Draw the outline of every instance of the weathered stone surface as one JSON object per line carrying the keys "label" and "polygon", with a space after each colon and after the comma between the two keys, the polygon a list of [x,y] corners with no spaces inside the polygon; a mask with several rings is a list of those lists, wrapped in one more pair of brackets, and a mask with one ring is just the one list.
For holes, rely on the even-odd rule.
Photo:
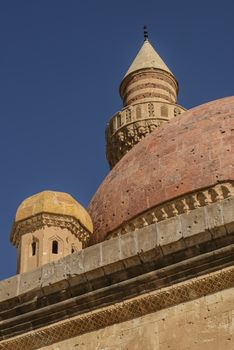
{"label": "weathered stone surface", "polygon": [[41,345],[40,349],[47,350],[74,350],[78,349],[83,350],[128,350],[162,350],[166,349],[175,350],[233,350],[234,338],[233,317],[234,305],[233,298],[234,288],[221,291],[186,303],[182,303],[178,305],[150,314],[94,331],[45,347]]}
{"label": "weathered stone surface", "polygon": [[19,295],[22,294],[26,293],[29,291],[35,290],[39,290],[41,287],[41,282],[43,278],[42,268],[37,268],[35,270],[21,274],[22,275],[17,275],[19,279]]}
{"label": "weathered stone surface", "polygon": [[201,243],[205,241],[211,240],[211,234],[209,230],[208,229],[207,220],[205,210],[205,208],[199,208],[195,210],[186,215],[181,215],[182,234],[185,240],[185,244],[188,246],[193,246],[193,245]]}
{"label": "weathered stone surface", "polygon": [[121,251],[120,238],[113,238],[115,239],[104,241],[102,245],[101,244],[102,256],[102,263],[104,266],[107,265],[111,264],[117,261],[121,260]]}
{"label": "weathered stone surface", "polygon": [[207,225],[208,229],[211,233],[213,238],[225,235],[225,230],[223,212],[223,206],[226,204],[224,203],[229,201],[229,199],[227,199],[227,200],[221,203],[217,203],[217,205],[212,205],[204,207],[204,209],[206,212]]}
{"label": "weathered stone surface", "polygon": [[233,202],[232,198],[230,198],[228,199],[222,203],[222,211],[224,220],[224,224],[226,229],[228,233],[232,233],[234,230],[234,223],[232,218],[233,218],[234,213],[234,209]]}
{"label": "weathered stone surface", "polygon": [[96,246],[89,247],[85,250],[84,251],[83,255],[84,271],[86,272],[99,268],[101,265],[102,258],[101,255],[101,249],[100,245],[96,245]]}
{"label": "weathered stone surface", "polygon": [[176,241],[180,240],[182,237],[182,229],[181,220],[178,219],[178,217],[173,217],[166,220],[160,222],[156,224],[157,230],[157,245],[163,246]]}
{"label": "weathered stone surface", "polygon": [[150,250],[157,247],[159,245],[158,238],[157,225],[155,224],[153,224],[149,226],[144,228],[144,230],[140,229],[135,231],[135,236],[137,247],[137,251],[140,255],[141,254]]}
{"label": "weathered stone surface", "polygon": [[[7,337],[25,332],[24,325],[33,329],[89,311],[90,312],[104,305],[109,305],[189,279],[198,276],[227,267],[233,264],[234,256],[234,237],[230,230],[232,224],[234,220],[234,211],[229,210],[228,215],[224,216],[224,206],[233,207],[234,199],[229,198],[210,205],[209,210],[203,207],[156,223],[90,247],[30,272],[19,275],[0,283],[0,329],[5,332],[0,333],[0,337]],[[196,292],[190,296],[195,297]]]}
{"label": "weathered stone surface", "polygon": [[18,275],[15,276],[10,278],[2,281],[0,283],[0,302],[13,298],[19,295],[19,292],[20,276]]}
{"label": "weathered stone surface", "polygon": [[229,97],[202,105],[185,112],[178,118],[174,118],[167,124],[155,130],[123,157],[107,176],[89,204],[89,212],[93,220],[95,233],[91,239],[91,244],[103,241],[107,235],[129,220],[134,218],[149,209],[183,195],[216,185],[221,182],[234,181],[234,156],[230,150],[234,127],[234,97]]}
{"label": "weathered stone surface", "polygon": [[0,282],[0,300],[5,300],[10,299],[18,295],[43,287],[47,288],[54,284],[59,283],[74,276],[80,276],[85,273],[87,274],[92,271],[101,268],[108,274],[123,269],[123,260],[128,267],[141,261],[144,262],[160,257],[163,251],[165,256],[194,245],[202,244],[204,241],[210,242],[217,237],[222,237],[222,235],[231,234],[234,220],[234,198],[229,198],[209,206],[209,208],[199,208],[187,214],[183,214],[135,231],[135,232],[121,236],[87,248],[81,251],[70,255],[56,262],[44,265],[43,267],[27,273],[15,276],[9,279]]}

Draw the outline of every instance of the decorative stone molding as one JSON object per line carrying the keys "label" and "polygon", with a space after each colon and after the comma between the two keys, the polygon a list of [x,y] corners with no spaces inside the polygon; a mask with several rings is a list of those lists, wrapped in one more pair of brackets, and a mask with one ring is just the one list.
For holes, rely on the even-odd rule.
{"label": "decorative stone molding", "polygon": [[[174,76],[169,73],[155,69],[145,69],[138,71],[134,72],[129,75],[125,77],[120,86],[120,94],[123,100],[124,106],[139,102],[144,102],[141,100],[146,100],[148,96],[145,93],[156,93],[156,95],[153,95],[153,101],[160,99],[164,100],[164,102],[172,101],[172,103],[176,103],[177,96],[178,92],[178,84]],[[140,96],[139,94],[140,90],[144,91],[144,96]],[[161,93],[161,96],[157,95]]]}
{"label": "decorative stone molding", "polygon": [[137,217],[125,223],[115,231],[110,233],[107,237],[108,239],[130,232],[134,231],[137,229],[142,228],[169,218],[177,216],[184,213],[188,213],[197,208],[209,205],[223,199],[228,198],[234,196],[234,182],[231,181],[218,184],[212,187],[204,189],[198,192],[187,194],[185,195],[150,209]]}
{"label": "decorative stone molding", "polygon": [[[131,87],[131,89],[129,89],[125,95],[125,98],[132,94],[148,88],[161,90],[165,90],[167,92],[172,96],[173,96],[174,100],[176,100],[177,96],[173,89],[169,86],[166,86],[157,82],[142,82],[136,86]],[[173,102],[174,104],[174,101]]]}
{"label": "decorative stone molding", "polygon": [[20,242],[21,235],[29,232],[33,232],[41,228],[46,227],[55,226],[53,227],[67,228],[71,232],[82,242],[82,246],[86,248],[90,234],[80,223],[78,220],[71,216],[63,215],[59,215],[48,213],[43,213],[30,217],[27,219],[20,221],[14,223],[13,226],[10,238],[11,242],[18,247]]}
{"label": "decorative stone molding", "polygon": [[163,102],[149,102],[145,103],[140,103],[126,107],[112,117],[106,129],[106,156],[111,168],[135,145],[162,124],[179,115],[186,110],[182,107],[175,104]]}
{"label": "decorative stone molding", "polygon": [[109,306],[68,319],[46,327],[41,328],[36,331],[32,331],[22,336],[17,336],[7,340],[0,342],[0,349],[5,350],[23,350],[21,349],[33,350],[83,334],[89,332],[93,331],[118,323],[133,319],[147,314],[156,312],[162,309],[203,297],[210,294],[234,287],[234,268],[230,267],[222,270],[199,277],[165,288],[149,293]]}

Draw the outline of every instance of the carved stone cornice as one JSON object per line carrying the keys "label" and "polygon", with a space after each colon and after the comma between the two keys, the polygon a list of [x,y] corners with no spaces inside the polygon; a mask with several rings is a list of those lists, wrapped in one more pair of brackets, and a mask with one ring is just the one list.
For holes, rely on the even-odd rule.
{"label": "carved stone cornice", "polygon": [[0,342],[0,349],[5,350],[23,350],[21,349],[34,350],[38,349],[43,346],[47,346],[82,334],[100,329],[114,324],[123,322],[152,313],[156,312],[162,309],[203,297],[210,294],[234,287],[234,268],[230,267],[222,270],[205,275],[165,288],[130,299],[123,302],[116,303],[110,306],[104,307],[91,312],[84,313],[80,315],[39,329],[35,331],[27,332],[26,334],[14,337]]}
{"label": "carved stone cornice", "polygon": [[159,102],[146,102],[132,105],[126,107],[112,117],[106,128],[106,156],[111,168],[135,145],[162,124],[179,115],[186,110],[182,107],[173,103]]}
{"label": "carved stone cornice", "polygon": [[188,213],[195,209],[202,207],[207,206],[221,200],[234,196],[234,184],[233,180],[228,182],[224,182],[208,188],[181,196],[173,200],[152,208],[148,210],[136,217],[126,222],[120,227],[116,230],[110,233],[107,237],[107,240],[117,236],[131,232],[136,230],[153,224],[181,214]]}
{"label": "carved stone cornice", "polygon": [[11,242],[18,247],[20,242],[20,237],[24,234],[30,232],[34,232],[34,231],[45,227],[49,227],[53,226],[67,229],[75,235],[82,243],[83,248],[86,247],[91,233],[86,230],[81,224],[78,220],[71,216],[64,215],[60,215],[48,213],[42,213],[14,223],[13,226],[10,238]]}

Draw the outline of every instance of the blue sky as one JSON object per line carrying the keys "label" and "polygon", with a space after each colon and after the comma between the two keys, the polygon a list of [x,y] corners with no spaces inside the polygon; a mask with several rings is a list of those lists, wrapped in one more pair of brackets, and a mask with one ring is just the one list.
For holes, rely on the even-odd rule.
{"label": "blue sky", "polygon": [[45,0],[35,1],[1,0],[0,5],[0,155],[1,162],[0,185],[0,279],[13,275],[16,268],[16,252],[9,242],[9,236],[16,209],[23,199],[44,189],[48,189],[68,192],[86,207],[108,170],[105,158],[105,141],[104,136],[105,126],[111,116],[122,107],[118,91],[120,81],[143,42],[143,25],[148,24],[150,41],[173,72],[180,84],[179,103],[188,109],[205,102],[233,94],[234,76],[233,72],[234,52],[234,26],[233,22],[234,4],[233,0],[216,1],[206,0],[187,1],[183,0],[171,1],[141,0],[91,0],[82,1],[74,0]]}

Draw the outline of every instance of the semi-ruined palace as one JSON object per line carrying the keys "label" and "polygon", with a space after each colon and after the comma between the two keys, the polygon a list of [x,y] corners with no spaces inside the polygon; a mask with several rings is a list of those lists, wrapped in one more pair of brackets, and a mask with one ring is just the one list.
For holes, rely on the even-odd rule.
{"label": "semi-ruined palace", "polygon": [[146,36],[143,44],[121,82],[119,91],[123,102],[123,108],[110,118],[106,131],[106,156],[110,166],[110,171],[90,201],[88,208],[84,208],[77,200],[67,193],[46,190],[23,200],[16,212],[9,239],[17,250],[17,275],[0,282],[0,350],[169,350],[234,350],[234,121],[234,97],[227,97],[204,104],[188,110],[176,103],[179,85],[177,79],[155,50]]}

